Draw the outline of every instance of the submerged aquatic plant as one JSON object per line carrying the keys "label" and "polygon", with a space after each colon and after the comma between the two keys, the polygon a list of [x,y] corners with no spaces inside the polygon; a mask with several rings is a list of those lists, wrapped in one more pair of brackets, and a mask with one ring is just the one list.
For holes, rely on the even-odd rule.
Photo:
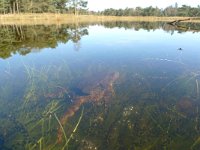
{"label": "submerged aquatic plant", "polygon": [[[27,81],[25,85],[25,89],[22,94],[23,101],[20,101],[20,105],[15,112],[18,112],[14,116],[25,128],[27,132],[27,137],[22,139],[24,143],[23,147],[26,149],[50,149],[56,145],[54,144],[56,140],[56,134],[53,139],[51,136],[54,134],[57,127],[56,121],[57,120],[53,119],[54,113],[61,112],[60,108],[64,108],[67,103],[66,99],[68,95],[68,91],[64,88],[63,84],[65,84],[60,76],[62,73],[58,74],[56,68],[50,65],[45,67],[38,68],[35,66],[29,66],[22,62],[24,67],[25,73],[24,77],[25,77]],[[50,98],[45,97],[45,93],[46,95],[51,92],[57,96]],[[63,80],[67,81],[66,79]]]}
{"label": "submerged aquatic plant", "polygon": [[[48,78],[48,74],[47,76],[48,70],[48,68],[46,72],[44,69],[41,69],[41,71],[36,70],[35,68],[27,65],[26,66],[23,62],[28,78],[27,78],[28,80],[27,89],[26,89],[24,98],[25,102],[24,100],[24,105],[26,105],[30,102],[33,102],[39,100],[39,96],[41,95],[40,92],[41,92],[43,87],[40,85],[45,85],[42,83],[46,83],[46,82]],[[47,84],[46,86],[48,86]]]}
{"label": "submerged aquatic plant", "polygon": [[[69,137],[68,139],[65,132],[65,131],[63,127],[56,114],[54,112],[54,115],[60,126],[60,129],[58,130],[61,130],[58,136],[58,142],[61,142],[59,141],[62,136],[61,133],[62,135],[63,134],[65,139],[65,143],[62,149],[62,150],[66,150],[65,149],[68,145],[74,134],[77,130],[80,123],[82,119],[84,110],[84,106],[81,112],[81,114],[77,123],[70,136]],[[61,132],[62,131],[62,133]]]}

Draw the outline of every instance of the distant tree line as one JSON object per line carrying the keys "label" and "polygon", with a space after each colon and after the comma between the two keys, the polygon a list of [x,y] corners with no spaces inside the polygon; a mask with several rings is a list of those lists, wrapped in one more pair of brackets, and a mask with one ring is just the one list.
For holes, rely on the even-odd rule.
{"label": "distant tree line", "polygon": [[68,12],[76,14],[79,12],[77,11],[84,11],[84,10],[87,6],[87,1],[81,0],[0,0],[0,13],[2,14],[13,13],[11,14],[20,13],[40,13],[51,12],[55,13],[56,12],[63,13]]}
{"label": "distant tree line", "polygon": [[193,7],[185,5],[182,5],[180,8],[177,3],[173,6],[170,6],[164,9],[161,9],[157,7],[152,7],[152,6],[144,8],[138,7],[135,8],[117,9],[110,8],[103,11],[97,12],[90,12],[86,10],[87,6],[87,0],[0,0],[0,14],[4,14],[13,13],[11,14],[20,13],[72,13],[76,14],[80,13],[85,14],[92,14],[110,16],[189,16],[191,17],[196,16],[200,17],[200,5],[197,7]]}
{"label": "distant tree line", "polygon": [[105,9],[104,11],[98,12],[98,14],[108,16],[186,16],[193,17],[200,16],[200,6],[196,7],[186,6],[188,5],[183,5],[180,7],[179,8],[177,3],[176,2],[175,6],[170,6],[164,9],[159,9],[161,8],[155,7],[155,8],[151,6],[149,7],[143,8],[139,7],[133,8],[119,9],[115,9],[109,8],[111,9]]}

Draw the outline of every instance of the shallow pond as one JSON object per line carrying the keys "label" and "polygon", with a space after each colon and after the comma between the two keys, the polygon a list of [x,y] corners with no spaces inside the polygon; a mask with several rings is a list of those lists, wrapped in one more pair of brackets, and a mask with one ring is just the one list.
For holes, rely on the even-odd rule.
{"label": "shallow pond", "polygon": [[63,25],[55,26],[1,26],[0,33],[0,150],[65,150],[134,150],[200,150],[200,49],[199,42],[200,36],[198,24],[185,24],[174,27],[164,23],[111,22],[113,23]]}

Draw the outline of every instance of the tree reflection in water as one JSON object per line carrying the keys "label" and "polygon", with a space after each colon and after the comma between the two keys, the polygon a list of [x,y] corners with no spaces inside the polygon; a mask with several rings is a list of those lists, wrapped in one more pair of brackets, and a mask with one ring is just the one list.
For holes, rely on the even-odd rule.
{"label": "tree reflection in water", "polygon": [[[57,25],[47,26],[38,25],[32,26],[18,26],[14,25],[6,26],[1,26],[0,33],[0,58],[5,59],[9,57],[13,54],[19,53],[21,55],[25,55],[31,52],[35,51],[39,51],[45,48],[56,48],[58,45],[58,43],[66,43],[71,40],[74,44],[74,50],[78,51],[81,46],[81,38],[89,34],[87,27],[90,25],[86,23],[79,24],[77,23],[75,24],[62,25],[56,26]],[[146,31],[155,30],[161,28],[172,35],[176,29],[180,33],[192,31],[191,32],[200,32],[200,27],[196,24],[182,23],[184,27],[172,26],[166,23],[162,22],[104,22],[96,24],[102,25],[107,28],[113,28],[115,27],[129,29],[133,29],[137,31],[141,29],[148,30]]]}
{"label": "tree reflection in water", "polygon": [[5,59],[9,57],[13,54],[19,53],[21,55],[25,55],[31,52],[35,51],[39,51],[44,48],[56,48],[58,45],[58,43],[66,43],[71,40],[75,45],[78,45],[80,41],[82,36],[87,35],[88,35],[88,31],[86,27],[82,26],[83,27],[76,25],[63,25],[59,27],[54,25],[55,26],[2,26],[0,30],[0,57]]}

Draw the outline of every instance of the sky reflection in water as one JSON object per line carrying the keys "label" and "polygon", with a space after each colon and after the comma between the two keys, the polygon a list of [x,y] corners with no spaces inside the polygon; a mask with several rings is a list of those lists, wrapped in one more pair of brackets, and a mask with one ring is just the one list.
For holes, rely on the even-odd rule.
{"label": "sky reflection in water", "polygon": [[[0,46],[1,51],[0,68],[0,130],[0,149],[49,149],[60,149],[68,147],[70,149],[143,149],[161,150],[168,149],[200,149],[199,134],[199,103],[200,99],[199,94],[200,70],[199,33],[179,31],[162,23],[153,25],[153,23],[145,24],[134,23],[126,24],[119,23],[99,25],[63,26],[56,30],[55,26],[49,27],[22,27],[24,36],[18,35],[13,31],[8,33],[17,38],[11,38],[11,45],[5,37]],[[40,33],[39,37],[30,37],[28,30]],[[42,34],[43,29],[47,32]]]}

